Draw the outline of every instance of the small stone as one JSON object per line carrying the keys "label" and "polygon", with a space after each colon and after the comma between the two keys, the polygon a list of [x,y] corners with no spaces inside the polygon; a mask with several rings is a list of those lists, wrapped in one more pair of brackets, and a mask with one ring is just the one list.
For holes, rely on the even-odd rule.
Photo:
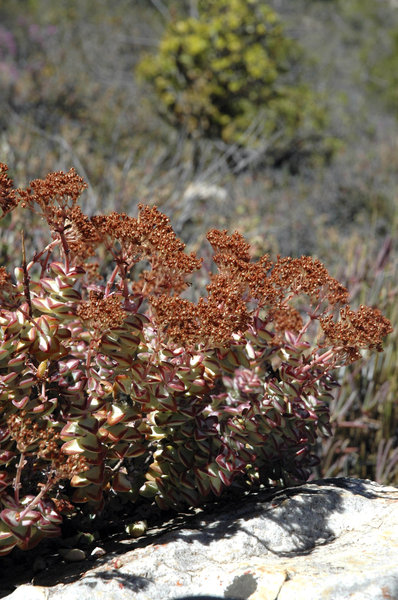
{"label": "small stone", "polygon": [[147,521],[145,520],[140,520],[142,521],[137,521],[130,524],[126,525],[125,530],[131,537],[137,538],[145,534],[147,530]]}
{"label": "small stone", "polygon": [[73,548],[69,549],[63,549],[59,551],[61,555],[66,561],[71,562],[76,562],[81,561],[86,559],[86,553],[82,550],[78,548]]}
{"label": "small stone", "polygon": [[85,545],[89,545],[93,543],[95,540],[95,535],[91,533],[81,532],[76,536],[76,537],[79,544]]}
{"label": "small stone", "polygon": [[94,558],[98,557],[103,556],[107,553],[106,552],[103,548],[100,547],[96,547],[91,551],[90,556]]}

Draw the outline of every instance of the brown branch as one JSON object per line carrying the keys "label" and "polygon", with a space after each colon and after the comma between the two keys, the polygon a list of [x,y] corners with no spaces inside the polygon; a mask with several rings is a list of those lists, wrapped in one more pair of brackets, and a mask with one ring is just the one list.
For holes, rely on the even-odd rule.
{"label": "brown branch", "polygon": [[33,312],[32,307],[29,284],[30,280],[27,267],[26,258],[25,244],[24,231],[21,232],[22,246],[22,266],[24,277],[24,282],[23,280],[24,288],[24,293],[26,301],[28,305],[29,317],[32,317]]}

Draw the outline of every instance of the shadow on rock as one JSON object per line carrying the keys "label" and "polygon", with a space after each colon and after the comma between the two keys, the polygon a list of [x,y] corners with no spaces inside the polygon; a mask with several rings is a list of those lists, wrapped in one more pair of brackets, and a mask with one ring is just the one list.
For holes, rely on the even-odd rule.
{"label": "shadow on rock", "polygon": [[98,584],[98,580],[106,582],[111,581],[118,583],[123,587],[135,592],[141,591],[147,588],[150,583],[153,583],[153,580],[145,577],[138,576],[127,574],[114,570],[112,571],[97,572],[92,577],[88,576],[84,578],[84,585],[93,589],[94,590]]}
{"label": "shadow on rock", "polygon": [[[206,512],[192,519],[188,533],[182,527],[179,534],[187,541],[196,540],[207,547],[213,540],[226,539],[239,531],[244,532],[267,551],[281,557],[289,557],[310,554],[316,546],[327,544],[335,539],[335,534],[329,525],[329,518],[334,514],[344,512],[347,507],[343,505],[341,490],[346,490],[357,496],[361,496],[368,499],[376,499],[382,496],[376,483],[351,478],[330,478],[309,483],[292,488],[272,492],[265,490],[247,496],[242,503],[228,506],[226,511],[224,506],[215,505],[210,514]],[[382,498],[388,497],[384,490]],[[251,527],[254,518],[258,521]],[[397,499],[394,494],[391,499]]]}
{"label": "shadow on rock", "polygon": [[[294,488],[290,488],[273,493],[262,491],[245,498],[244,503],[226,508],[216,506],[209,515],[207,512],[193,518],[188,525],[189,531],[181,527],[175,538],[183,536],[188,543],[195,540],[208,547],[214,540],[228,539],[238,532],[244,532],[256,542],[253,546],[262,546],[265,550],[282,557],[309,554],[316,546],[330,542],[336,537],[328,525],[328,519],[332,513],[343,511],[341,492],[330,488],[324,489],[316,483]],[[256,553],[261,553],[261,549],[257,548]]]}
{"label": "shadow on rock", "polygon": [[[35,585],[53,586],[59,583],[71,583],[115,557],[137,548],[143,548],[158,542],[160,537],[169,543],[182,538],[188,543],[196,541],[205,547],[218,540],[227,540],[241,531],[254,541],[249,552],[250,556],[258,556],[266,551],[282,557],[308,554],[317,546],[331,542],[335,536],[328,524],[331,515],[344,511],[341,490],[346,490],[355,495],[373,499],[380,497],[380,491],[375,483],[354,479],[344,478],[331,478],[277,491],[266,490],[242,494],[230,493],[200,509],[193,509],[183,514],[169,513],[150,522],[147,536],[137,539],[130,538],[124,533],[118,533],[100,541],[101,546],[105,549],[106,555],[95,560],[84,560],[78,563],[66,564],[62,562],[50,540],[47,552],[44,547],[42,555],[47,564],[42,570],[34,569],[33,565],[38,555],[37,549],[26,552],[16,551],[0,561],[0,598],[11,593],[16,586],[29,582]],[[119,574],[124,579],[120,583],[135,589],[148,584],[148,580],[136,579]],[[105,578],[101,571],[96,576]],[[382,497],[387,498],[385,490]]]}

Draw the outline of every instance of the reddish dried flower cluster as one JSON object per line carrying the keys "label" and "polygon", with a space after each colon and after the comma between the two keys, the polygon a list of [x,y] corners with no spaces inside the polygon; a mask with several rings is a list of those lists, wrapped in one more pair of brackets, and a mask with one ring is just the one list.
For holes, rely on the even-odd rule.
{"label": "reddish dried flower cluster", "polygon": [[55,507],[56,511],[60,514],[72,514],[76,509],[74,505],[68,500],[64,498],[53,498],[52,501]]}
{"label": "reddish dried flower cluster", "polygon": [[207,299],[199,299],[198,305],[202,313],[202,322],[204,330],[208,335],[210,340],[226,341],[231,339],[232,335],[239,332],[242,333],[247,329],[250,319],[248,308],[246,302],[242,296],[240,282],[232,280],[223,274],[212,276],[211,282],[207,287],[208,296]]}
{"label": "reddish dried flower cluster", "polygon": [[[310,319],[318,319],[329,342],[344,347],[344,352],[353,360],[359,358],[359,348],[380,348],[382,339],[390,331],[388,321],[377,311],[370,309],[363,307],[355,315],[347,306],[341,310],[341,322],[335,323],[331,313],[336,305],[347,303],[349,291],[330,275],[324,265],[318,260],[308,256],[279,258],[274,265],[267,255],[254,262],[250,262],[249,245],[238,232],[228,235],[226,231],[211,230],[206,236],[216,252],[214,259],[220,274],[213,275],[207,289],[209,297],[200,299],[197,305],[177,296],[171,297],[164,295],[151,300],[157,322],[169,340],[179,344],[193,345],[200,343],[206,345],[226,343],[232,339],[232,335],[245,332],[251,319],[247,301],[256,300],[259,307],[267,307],[266,321],[272,323],[277,334],[289,331],[298,334],[304,327],[303,317],[297,309],[288,302],[307,296],[316,307],[309,311]],[[283,339],[276,335],[274,342],[283,343]]]}
{"label": "reddish dried flower cluster", "polygon": [[25,410],[21,410],[18,414],[13,414],[8,417],[7,422],[9,434],[15,441],[20,452],[25,452],[38,444],[40,440],[44,441],[44,445],[49,439],[49,433],[46,427],[42,424],[33,421],[27,414]]}
{"label": "reddish dried flower cluster", "polygon": [[0,267],[0,304],[2,308],[7,309],[11,309],[16,307],[20,302],[20,295],[13,284],[11,276],[7,271],[5,267]]}
{"label": "reddish dried flower cluster", "polygon": [[317,259],[307,256],[303,256],[299,258],[283,257],[279,257],[272,270],[271,279],[273,284],[283,295],[289,292],[295,295],[301,295],[306,294],[314,301],[327,300],[329,304],[333,306],[340,303],[347,303],[348,299],[348,292],[346,288],[340,284],[337,280],[330,276],[324,265]]}
{"label": "reddish dried flower cluster", "polygon": [[167,216],[159,212],[157,208],[139,205],[140,212],[137,218],[130,217],[125,214],[113,213],[106,216],[96,216],[92,218],[92,222],[102,237],[108,238],[112,243],[108,243],[109,248],[116,241],[120,243],[121,251],[120,260],[130,267],[140,260],[147,260],[151,266],[151,271],[143,271],[140,280],[134,283],[133,290],[137,293],[160,293],[173,290],[178,293],[187,287],[186,277],[196,270],[200,268],[202,261],[196,257],[193,253],[188,255],[184,251],[185,245],[176,236],[170,224]]}
{"label": "reddish dried flower cluster", "polygon": [[7,271],[5,267],[0,267],[0,287],[5,288],[11,283],[11,277],[9,273]]}
{"label": "reddish dried flower cluster", "polygon": [[65,222],[65,239],[73,256],[82,261],[94,255],[96,247],[100,244],[101,240],[99,233],[94,226],[89,218],[82,211],[79,206],[75,205],[69,210],[67,218]]}
{"label": "reddish dried flower cluster", "polygon": [[13,210],[17,205],[19,201],[16,191],[13,186],[13,180],[7,176],[8,166],[3,163],[0,163],[0,206],[1,212],[0,217],[5,216],[9,212]]}
{"label": "reddish dried flower cluster", "polygon": [[320,319],[321,326],[324,332],[328,344],[331,344],[337,348],[341,348],[351,362],[360,359],[360,349],[375,349],[378,351],[382,351],[382,341],[384,337],[393,331],[390,321],[384,317],[379,309],[361,305],[357,311],[352,310],[347,305],[340,310],[340,320],[336,323],[331,315]]}
{"label": "reddish dried flower cluster", "polygon": [[61,479],[70,479],[77,474],[85,472],[89,469],[86,458],[78,453],[70,455],[66,457],[61,448],[62,443],[59,432],[51,431],[47,429],[43,437],[38,444],[37,455],[38,457],[51,462],[51,469],[53,472],[52,479],[60,480]]}
{"label": "reddish dried flower cluster", "polygon": [[193,346],[197,344],[206,346],[224,344],[228,345],[232,340],[233,333],[242,333],[247,329],[250,318],[246,304],[241,297],[241,291],[239,283],[231,283],[226,277],[218,276],[207,286],[208,298],[200,298],[197,304],[176,296],[163,295],[151,298],[151,304],[155,311],[155,317],[158,324],[170,342],[174,342],[178,345]]}
{"label": "reddish dried flower cluster", "polygon": [[150,298],[159,325],[167,335],[168,339],[178,344],[203,344],[207,346],[213,344],[227,344],[231,342],[233,334],[243,333],[247,328],[251,318],[247,304],[248,297],[270,303],[276,299],[276,292],[267,278],[267,274],[272,263],[265,256],[256,263],[250,263],[249,245],[239,233],[235,232],[229,236],[226,231],[211,230],[206,236],[217,253],[213,259],[220,272],[211,277],[211,283],[207,286],[208,298],[200,298],[197,305],[177,296],[171,297],[163,295],[158,298]]}
{"label": "reddish dried flower cluster", "polygon": [[126,314],[122,307],[122,301],[120,296],[112,295],[104,298],[102,293],[90,290],[89,295],[89,300],[85,302],[80,303],[77,310],[77,314],[83,321],[88,321],[89,326],[101,333],[113,328],[116,328],[121,326],[126,316]]}
{"label": "reddish dried flower cluster", "polygon": [[25,190],[18,190],[22,206],[28,206],[34,211],[36,204],[41,210],[41,214],[46,220],[51,230],[56,231],[63,231],[65,225],[65,221],[69,216],[70,209],[76,205],[78,199],[83,191],[88,186],[72,167],[68,173],[60,172],[49,173],[44,180],[38,179],[31,181],[30,186]]}
{"label": "reddish dried flower cluster", "polygon": [[85,273],[85,276],[88,282],[98,282],[103,279],[102,275],[100,273],[100,266],[98,262],[84,262],[82,265],[84,269]]}
{"label": "reddish dried flower cluster", "polygon": [[252,298],[258,301],[261,305],[270,304],[274,304],[278,298],[278,293],[273,284],[269,276],[269,272],[272,266],[272,262],[267,255],[263,256],[256,262],[250,262],[250,246],[244,239],[242,235],[235,231],[232,235],[228,235],[225,230],[221,231],[213,229],[206,234],[208,240],[216,252],[213,259],[219,270],[220,274],[227,275],[231,281],[240,283],[242,294],[248,289]]}
{"label": "reddish dried flower cluster", "polygon": [[284,307],[277,308],[271,311],[271,315],[275,328],[278,333],[288,331],[295,333],[299,333],[303,326],[303,321],[302,317],[298,311],[294,308],[290,306],[282,306]]}
{"label": "reddish dried flower cluster", "polygon": [[94,215],[91,220],[93,224],[106,242],[108,237],[111,242],[118,241],[125,253],[131,254],[132,256],[139,253],[139,234],[137,226],[137,219],[124,213],[119,213],[113,212],[108,215]]}
{"label": "reddish dried flower cluster", "polygon": [[75,475],[88,469],[86,458],[78,454],[74,454],[67,457],[61,450],[61,438],[59,432],[55,431],[45,423],[40,423],[29,417],[26,411],[22,410],[17,414],[10,415],[7,420],[8,429],[10,437],[15,440],[18,450],[24,454],[29,453],[34,455],[36,459],[42,459],[51,463],[51,469],[53,473],[51,477],[52,482],[62,479],[70,479]]}
{"label": "reddish dried flower cluster", "polygon": [[77,475],[79,475],[89,470],[87,458],[78,453],[70,455],[66,458],[60,449],[58,449],[58,453],[53,455],[51,459],[51,468],[53,472],[52,479],[55,481],[63,479],[70,479]]}
{"label": "reddish dried flower cluster", "polygon": [[177,238],[170,224],[169,218],[158,211],[157,207],[152,207],[140,205],[139,207],[140,211],[137,219],[140,233],[140,243],[143,245],[144,257],[151,261],[153,257],[157,257],[164,267],[173,270],[179,271],[183,274],[188,275],[201,267],[202,261],[196,257],[194,253],[188,254],[184,253],[185,244]]}
{"label": "reddish dried flower cluster", "polygon": [[175,296],[169,296],[166,294],[151,298],[151,304],[155,312],[156,321],[159,327],[166,335],[170,341],[176,340],[180,343],[195,344],[198,339],[198,334],[201,329],[200,317],[200,313],[197,305],[185,299]]}

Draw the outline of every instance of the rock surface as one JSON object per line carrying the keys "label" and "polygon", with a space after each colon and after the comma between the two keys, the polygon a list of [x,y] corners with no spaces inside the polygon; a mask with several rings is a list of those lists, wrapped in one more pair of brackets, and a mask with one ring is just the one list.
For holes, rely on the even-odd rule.
{"label": "rock surface", "polygon": [[79,581],[49,587],[22,585],[5,598],[9,600],[174,600],[346,600],[398,600],[398,489],[380,486],[372,482],[353,479],[329,479],[292,488],[271,495],[263,492],[246,497],[237,505],[206,510],[189,518],[181,525],[148,541],[133,540],[134,549],[121,554],[108,554],[99,558]]}

